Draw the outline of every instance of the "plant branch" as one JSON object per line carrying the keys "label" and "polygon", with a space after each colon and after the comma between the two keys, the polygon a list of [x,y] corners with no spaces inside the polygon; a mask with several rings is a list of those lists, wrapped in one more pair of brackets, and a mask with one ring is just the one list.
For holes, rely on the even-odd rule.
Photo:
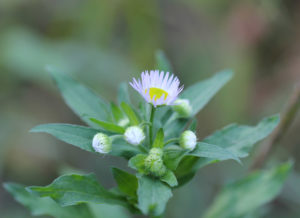
{"label": "plant branch", "polygon": [[262,167],[266,159],[269,157],[273,147],[277,144],[278,144],[285,134],[293,122],[300,107],[300,85],[298,84],[295,88],[294,92],[292,94],[284,111],[281,116],[281,120],[278,126],[268,141],[264,144],[256,157],[253,162],[249,170],[253,170]]}
{"label": "plant branch", "polygon": [[150,121],[149,121],[152,125],[149,126],[149,144],[151,145],[149,145],[151,148],[153,141],[153,124],[155,112],[155,108],[152,104],[151,106],[150,119]]}

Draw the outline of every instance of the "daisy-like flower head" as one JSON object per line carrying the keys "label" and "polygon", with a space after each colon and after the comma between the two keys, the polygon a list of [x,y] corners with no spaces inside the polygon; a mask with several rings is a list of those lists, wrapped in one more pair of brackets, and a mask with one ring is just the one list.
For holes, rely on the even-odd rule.
{"label": "daisy-like flower head", "polygon": [[165,73],[162,71],[157,70],[153,71],[151,69],[150,73],[147,71],[141,73],[141,79],[136,80],[134,77],[133,80],[130,84],[135,90],[139,92],[142,97],[149,103],[152,103],[155,107],[161,105],[173,105],[173,103],[177,98],[179,94],[183,89],[183,86],[180,87],[180,82],[178,78],[172,74],[172,76],[169,72]]}

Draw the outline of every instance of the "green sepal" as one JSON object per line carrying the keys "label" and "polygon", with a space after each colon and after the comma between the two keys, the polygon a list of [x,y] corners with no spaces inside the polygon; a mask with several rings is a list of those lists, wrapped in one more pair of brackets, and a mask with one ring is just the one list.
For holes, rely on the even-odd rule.
{"label": "green sepal", "polygon": [[168,184],[169,186],[174,187],[178,185],[178,183],[175,175],[171,170],[167,170],[165,174],[164,175],[160,177],[160,180]]}
{"label": "green sepal", "polygon": [[129,167],[138,171],[139,173],[144,174],[146,173],[145,164],[145,160],[147,157],[147,155],[143,154],[139,154],[133,157],[129,160],[128,165]]}

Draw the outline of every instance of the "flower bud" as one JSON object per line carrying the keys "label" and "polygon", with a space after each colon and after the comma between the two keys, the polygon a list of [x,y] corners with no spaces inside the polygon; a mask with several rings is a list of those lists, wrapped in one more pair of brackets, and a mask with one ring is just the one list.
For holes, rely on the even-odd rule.
{"label": "flower bud", "polygon": [[194,132],[190,131],[191,130],[187,130],[185,131],[184,131],[180,137],[179,143],[181,147],[185,149],[194,150],[196,146],[197,142],[197,138]]}
{"label": "flower bud", "polygon": [[122,127],[126,127],[129,123],[130,122],[128,118],[126,116],[124,119],[123,117],[120,121],[119,119],[118,125]]}
{"label": "flower bud", "polygon": [[162,160],[163,153],[162,149],[156,148],[152,148],[149,153],[149,154],[145,160],[145,167],[148,172],[153,175],[158,177],[163,176],[166,172],[167,169],[163,163],[163,158]]}
{"label": "flower bud", "polygon": [[93,139],[92,145],[95,151],[104,154],[110,152],[112,147],[112,142],[108,135],[101,133],[99,133],[95,135]]}
{"label": "flower bud", "polygon": [[192,108],[188,99],[178,99],[174,102],[173,109],[176,113],[177,111],[177,114],[181,117],[188,117],[190,116],[192,112]]}
{"label": "flower bud", "polygon": [[138,126],[132,126],[127,128],[124,134],[125,138],[125,139],[129,144],[136,145],[136,146],[140,144],[145,138],[145,135],[142,129]]}

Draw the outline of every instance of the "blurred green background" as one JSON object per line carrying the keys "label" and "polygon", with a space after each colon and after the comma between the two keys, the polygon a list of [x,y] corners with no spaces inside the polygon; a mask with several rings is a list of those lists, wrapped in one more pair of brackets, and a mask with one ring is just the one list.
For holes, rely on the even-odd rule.
{"label": "blurred green background", "polygon": [[[71,74],[106,98],[113,101],[116,97],[118,84],[123,81],[130,81],[132,76],[138,76],[142,70],[155,68],[155,53],[159,48],[164,51],[172,63],[174,72],[186,86],[212,75],[225,68],[232,68],[236,73],[234,78],[198,116],[199,123],[198,134],[199,139],[228,124],[234,122],[253,125],[264,116],[274,114],[282,111],[293,88],[300,80],[300,0],[164,0],[158,1],[129,0],[0,0],[0,182],[12,181],[29,185],[47,185],[62,172],[72,168],[87,172],[95,172],[103,185],[113,187],[114,183],[110,169],[111,165],[123,167],[127,162],[115,157],[100,157],[62,143],[50,136],[39,134],[30,134],[28,130],[38,124],[59,122],[83,124],[64,103],[44,67],[49,64]],[[176,191],[167,208],[167,218],[200,217],[224,184],[241,177],[247,173],[248,165],[253,157],[248,157],[241,166],[231,161],[206,167],[199,172],[194,180],[184,187]],[[288,180],[280,196],[264,209],[265,217],[300,217],[300,167],[297,161],[300,157],[300,117],[298,116],[280,144],[273,152],[268,164],[272,165],[291,156],[295,161],[294,171]],[[0,186],[0,217],[31,217],[29,212],[17,203]]]}

